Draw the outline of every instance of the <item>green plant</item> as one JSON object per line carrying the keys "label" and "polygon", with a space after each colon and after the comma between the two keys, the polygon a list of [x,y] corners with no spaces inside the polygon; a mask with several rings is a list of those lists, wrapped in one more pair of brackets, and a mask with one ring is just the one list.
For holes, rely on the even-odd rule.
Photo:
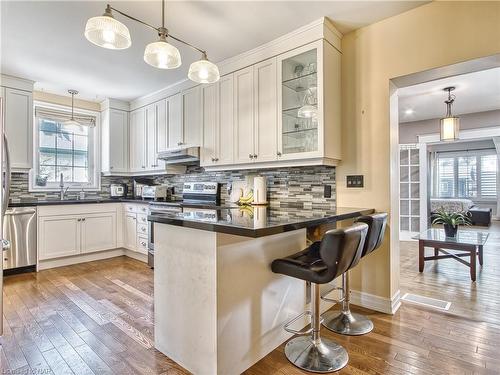
{"label": "green plant", "polygon": [[433,224],[446,224],[455,227],[459,225],[472,225],[471,218],[471,214],[468,212],[448,212],[443,209],[437,211],[434,215]]}

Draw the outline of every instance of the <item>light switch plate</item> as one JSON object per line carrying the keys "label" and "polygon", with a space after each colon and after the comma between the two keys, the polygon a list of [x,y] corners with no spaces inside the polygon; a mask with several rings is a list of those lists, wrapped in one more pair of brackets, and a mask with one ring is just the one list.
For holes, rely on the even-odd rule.
{"label": "light switch plate", "polygon": [[346,175],[347,188],[360,188],[364,187],[364,176],[362,175],[348,175],[347,177]]}

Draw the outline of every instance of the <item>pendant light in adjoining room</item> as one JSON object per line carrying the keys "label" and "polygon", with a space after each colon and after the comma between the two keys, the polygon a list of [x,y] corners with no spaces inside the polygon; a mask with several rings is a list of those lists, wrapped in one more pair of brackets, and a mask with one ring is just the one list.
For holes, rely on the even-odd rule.
{"label": "pendant light in adjoining room", "polygon": [[124,49],[132,45],[128,28],[113,17],[112,10],[127,18],[140,23],[156,31],[159,36],[159,40],[148,44],[145,49],[144,54],[144,61],[151,66],[161,69],[174,69],[181,65],[181,57],[178,49],[167,41],[169,38],[188,46],[202,54],[202,58],[191,64],[188,75],[189,79],[198,83],[213,83],[218,81],[220,77],[218,66],[207,60],[207,52],[181,39],[171,35],[165,25],[165,0],[162,0],[162,23],[161,27],[155,27],[143,21],[131,16],[112,7],[108,4],[106,8],[105,13],[101,16],[90,18],[87,22],[85,32],[85,37],[92,43],[101,47],[111,49]]}
{"label": "pendant light in adjoining room", "polygon": [[440,119],[440,137],[441,141],[454,141],[459,139],[459,117],[453,116],[452,113],[452,105],[455,99],[455,95],[451,94],[451,91],[455,90],[455,87],[447,87],[442,89],[448,93],[448,97],[445,101],[446,107],[447,108],[445,117]]}

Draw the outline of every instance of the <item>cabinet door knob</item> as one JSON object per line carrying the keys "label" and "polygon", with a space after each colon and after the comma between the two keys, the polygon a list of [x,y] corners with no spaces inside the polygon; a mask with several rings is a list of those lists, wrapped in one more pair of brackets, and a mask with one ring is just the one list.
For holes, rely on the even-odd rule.
{"label": "cabinet door knob", "polygon": [[279,150],[277,153],[278,158],[279,157],[283,156],[282,155],[282,154]]}
{"label": "cabinet door knob", "polygon": [[113,169],[115,168],[112,166],[110,166],[111,171]]}
{"label": "cabinet door knob", "polygon": [[253,155],[251,154],[249,154],[249,158],[252,159],[253,157]]}
{"label": "cabinet door knob", "polygon": [[218,162],[219,160],[219,158],[215,158],[215,162]]}
{"label": "cabinet door knob", "polygon": [[179,146],[183,144],[183,142],[178,142],[177,145]]}
{"label": "cabinet door knob", "polygon": [[142,169],[145,169],[145,166],[142,166]]}
{"label": "cabinet door knob", "polygon": [[215,162],[215,158],[213,156],[211,159],[212,162]]}
{"label": "cabinet door knob", "polygon": [[253,156],[254,158],[258,158],[256,157],[259,155],[255,154]]}
{"label": "cabinet door knob", "polygon": [[85,221],[87,219],[83,218],[82,221]]}

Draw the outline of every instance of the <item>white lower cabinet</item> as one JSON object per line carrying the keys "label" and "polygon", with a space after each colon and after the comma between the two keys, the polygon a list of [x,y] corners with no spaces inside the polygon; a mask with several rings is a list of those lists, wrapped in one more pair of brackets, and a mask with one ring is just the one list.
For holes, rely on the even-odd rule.
{"label": "white lower cabinet", "polygon": [[116,213],[112,212],[113,213],[107,213],[87,215],[81,219],[81,253],[87,253],[109,249],[113,249],[117,247],[117,220]]}
{"label": "white lower cabinet", "polygon": [[125,213],[125,236],[124,245],[128,250],[136,251],[137,223],[137,213]]}
{"label": "white lower cabinet", "polygon": [[144,254],[148,254],[148,239],[149,231],[147,217],[148,207],[144,204],[140,204],[126,203],[124,210],[124,247],[129,250]]}
{"label": "white lower cabinet", "polygon": [[39,217],[38,222],[39,229],[38,234],[38,244],[39,260],[45,260],[75,255],[80,254],[81,244],[81,224],[80,217],[56,216],[50,216],[46,217]]}
{"label": "white lower cabinet", "polygon": [[46,260],[78,255],[117,248],[118,242],[118,217],[117,212],[121,210],[120,204],[106,204],[98,205],[71,205],[38,207],[38,254],[39,260]]}

